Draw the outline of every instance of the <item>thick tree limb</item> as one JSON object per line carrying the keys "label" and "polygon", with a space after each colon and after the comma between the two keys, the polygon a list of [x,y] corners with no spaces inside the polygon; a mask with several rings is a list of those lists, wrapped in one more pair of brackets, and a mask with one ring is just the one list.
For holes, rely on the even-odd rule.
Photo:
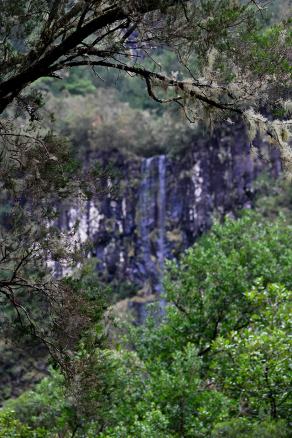
{"label": "thick tree limb", "polygon": [[[224,104],[194,90],[194,88],[209,89],[212,87],[208,84],[203,84],[198,81],[180,81],[166,76],[166,75],[141,68],[143,67],[131,66],[120,63],[114,63],[102,60],[95,61],[89,60],[87,61],[80,60],[80,61],[65,62],[59,66],[53,67],[54,71],[65,67],[84,66],[98,66],[107,67],[120,70],[138,75],[146,81],[147,88],[149,96],[161,103],[177,102],[184,98],[181,96],[177,96],[164,100],[159,98],[154,94],[151,80],[157,80],[166,85],[181,90],[184,94],[195,98],[210,106],[223,110],[231,111],[241,115],[243,114],[243,110],[231,104]],[[222,87],[222,92],[226,93],[225,87]]]}
{"label": "thick tree limb", "polygon": [[[43,45],[41,52],[36,54],[32,53],[28,53],[21,65],[21,71],[10,78],[4,81],[0,85],[0,114],[4,110],[9,103],[28,85],[38,79],[44,76],[48,76],[52,71],[52,65],[63,57],[67,55],[87,38],[99,30],[103,29],[125,19],[129,18],[129,14],[121,5],[117,4],[108,8],[100,15],[88,21],[82,26],[76,26],[75,30],[66,37],[58,44],[52,47],[44,53],[47,48],[47,44]],[[144,14],[152,11],[158,9],[160,4],[152,0],[148,0],[139,4],[135,13]],[[65,17],[61,18],[57,26],[58,29],[64,20],[68,20],[69,15],[74,17],[76,13],[80,13],[80,4],[77,4]],[[177,2],[169,1],[169,6]]]}

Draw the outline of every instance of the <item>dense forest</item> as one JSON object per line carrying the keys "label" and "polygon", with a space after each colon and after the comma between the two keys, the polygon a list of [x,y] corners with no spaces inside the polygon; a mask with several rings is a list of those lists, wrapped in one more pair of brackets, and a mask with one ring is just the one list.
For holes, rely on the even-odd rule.
{"label": "dense forest", "polygon": [[288,438],[291,434],[292,187],[291,116],[291,7],[289,0],[143,0],[30,0],[2,0],[0,12],[0,184],[0,438],[166,438],[170,437],[251,438]]}

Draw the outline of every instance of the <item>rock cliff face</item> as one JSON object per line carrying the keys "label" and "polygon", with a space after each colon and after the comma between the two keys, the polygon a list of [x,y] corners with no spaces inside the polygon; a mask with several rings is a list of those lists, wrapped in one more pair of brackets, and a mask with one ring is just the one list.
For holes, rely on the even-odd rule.
{"label": "rock cliff face", "polygon": [[[271,155],[271,164],[251,160],[249,146],[242,128],[230,131],[225,129],[215,133],[211,138],[194,137],[188,148],[174,156],[163,154],[146,157],[137,156],[114,149],[100,150],[94,153],[88,153],[84,163],[85,169],[96,160],[100,168],[111,170],[101,183],[107,186],[106,196],[97,197],[83,204],[62,206],[59,226],[64,229],[71,229],[77,224],[77,237],[80,242],[90,241],[89,255],[96,260],[96,267],[102,280],[119,284],[125,283],[125,296],[129,291],[139,292],[139,296],[119,303],[119,311],[126,311],[130,308],[134,310],[138,322],[143,322],[147,313],[145,303],[162,292],[162,275],[165,259],[176,257],[185,249],[194,243],[197,237],[210,227],[214,213],[221,215],[233,214],[239,209],[252,206],[254,189],[253,183],[263,168],[270,170],[275,177],[280,171],[280,162],[276,155]],[[39,380],[46,372],[46,352],[42,353],[38,345],[37,351],[19,352],[1,345],[3,359],[0,363],[0,369],[5,370],[1,381],[3,389],[0,393],[0,400],[19,394],[23,388]],[[28,365],[19,366],[20,359]],[[164,304],[160,298],[160,306]]]}
{"label": "rock cliff face", "polygon": [[[117,150],[100,151],[88,157],[89,161],[97,158],[101,166],[115,169],[117,177],[106,182],[114,185],[117,190],[113,190],[113,194],[107,194],[104,199],[88,201],[82,209],[71,206],[62,213],[62,226],[69,229],[78,218],[79,223],[78,234],[80,241],[90,240],[91,245],[90,255],[96,258],[96,267],[104,281],[128,281],[144,294],[160,293],[162,289],[161,282],[164,259],[176,257],[194,242],[198,236],[210,227],[214,213],[222,215],[233,214],[238,208],[251,208],[253,196],[253,183],[263,167],[263,163],[251,159],[248,142],[241,127],[236,130],[216,132],[211,138],[194,138],[190,147],[178,156],[158,155],[146,158],[130,155]],[[276,176],[280,170],[280,162],[276,156],[271,156],[270,168]]]}

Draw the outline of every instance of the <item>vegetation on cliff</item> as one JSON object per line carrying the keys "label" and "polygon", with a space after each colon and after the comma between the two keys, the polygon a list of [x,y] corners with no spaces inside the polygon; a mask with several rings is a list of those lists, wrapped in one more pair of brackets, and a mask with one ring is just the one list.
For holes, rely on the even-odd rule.
{"label": "vegetation on cliff", "polygon": [[[101,169],[99,164],[83,169],[79,158],[100,144],[146,156],[176,149],[187,143],[192,129],[179,120],[177,108],[190,123],[204,122],[208,129],[222,120],[232,126],[239,118],[245,123],[251,144],[259,134],[270,140],[280,153],[284,169],[289,171],[292,162],[289,141],[291,104],[287,98],[291,33],[281,8],[267,9],[261,0],[172,1],[34,0],[29,2],[4,0],[1,4],[0,131],[0,182],[1,186],[0,237],[0,319],[2,334],[12,346],[22,342],[28,353],[41,344],[51,359],[51,373],[34,388],[14,400],[9,400],[0,412],[0,437],[153,437],[288,436],[289,407],[289,355],[287,341],[289,330],[289,300],[291,296],[291,226],[273,210],[273,223],[266,219],[270,200],[261,203],[262,216],[249,215],[238,220],[218,224],[177,262],[169,263],[165,280],[167,305],[163,319],[156,307],[144,327],[120,326],[108,308],[112,302],[87,258],[88,245],[80,246],[76,236],[79,224],[78,216],[68,234],[58,226],[60,204],[74,200],[89,202],[93,195],[106,197],[112,189],[111,169]],[[170,104],[170,111],[167,115],[160,104]],[[145,89],[143,97],[139,97],[142,82]],[[45,369],[37,364],[41,376]],[[111,90],[118,83],[117,93]]]}
{"label": "vegetation on cliff", "polygon": [[[251,142],[258,132],[272,138],[281,153],[284,167],[288,169],[291,156],[288,140],[290,122],[286,120],[290,110],[286,97],[286,83],[289,77],[289,46],[291,38],[288,28],[289,21],[280,19],[273,22],[260,1],[166,1],[86,2],[82,0],[74,2],[62,1],[3,2],[1,18],[1,42],[0,49],[3,60],[0,73],[1,145],[1,169],[2,199],[10,205],[5,215],[11,229],[1,227],[2,257],[0,261],[5,275],[1,282],[1,299],[13,309],[47,345],[56,358],[62,355],[60,345],[53,353],[53,343],[46,339],[46,332],[35,325],[29,310],[18,298],[24,293],[42,296],[46,306],[50,306],[53,315],[65,296],[69,297],[68,289],[44,272],[32,279],[29,267],[38,265],[42,272],[47,259],[69,263],[76,261],[73,245],[69,244],[70,236],[61,236],[55,228],[47,226],[57,214],[55,206],[65,198],[80,196],[85,198],[92,192],[90,176],[78,173],[78,166],[70,157],[70,148],[42,120],[49,120],[51,116],[45,111],[39,113],[39,108],[45,105],[45,98],[35,82],[46,77],[64,77],[71,68],[90,66],[98,77],[101,68],[137,76],[144,81],[149,95],[156,103],[177,103],[190,121],[205,119],[211,127],[214,120],[227,120],[230,124],[234,115],[246,121]],[[282,120],[271,120],[258,113],[267,104],[272,115],[274,110],[282,113]],[[85,78],[79,77],[79,93],[90,93],[93,89]],[[110,127],[105,126],[97,135],[102,142],[104,138],[114,139]],[[21,245],[17,242],[21,225],[26,224]],[[140,124],[142,137],[148,131],[143,127],[145,117]],[[159,125],[153,134],[160,132]],[[57,300],[58,306],[50,305]]]}
{"label": "vegetation on cliff", "polygon": [[292,260],[291,227],[281,216],[272,223],[255,213],[247,213],[237,220],[226,219],[223,224],[217,224],[176,262],[171,262],[167,270],[165,285],[168,305],[161,321],[154,306],[145,326],[135,328],[131,325],[122,329],[125,337],[116,336],[113,347],[96,347],[96,335],[100,340],[106,329],[103,324],[93,325],[92,330],[95,334],[87,335],[80,344],[76,362],[76,375],[67,388],[60,374],[55,371],[32,391],[25,393],[18,399],[7,403],[1,415],[11,428],[18,427],[18,421],[38,436],[54,437],[58,432],[65,436],[108,437],[187,437],[222,436],[257,437],[260,432],[264,437],[288,436],[288,424],[291,412],[289,389],[290,379],[289,340],[292,278],[290,269]]}

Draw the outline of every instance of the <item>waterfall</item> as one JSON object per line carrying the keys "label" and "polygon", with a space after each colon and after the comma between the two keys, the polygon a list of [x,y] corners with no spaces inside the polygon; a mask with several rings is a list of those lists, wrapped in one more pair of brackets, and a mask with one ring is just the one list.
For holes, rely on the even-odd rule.
{"label": "waterfall", "polygon": [[[143,159],[141,167],[141,182],[139,196],[139,220],[138,224],[139,228],[141,263],[142,262],[141,268],[144,272],[144,276],[149,279],[151,292],[156,292],[159,296],[163,294],[163,273],[165,254],[165,222],[166,200],[166,159],[165,155],[161,155]],[[159,302],[162,313],[165,306],[164,298],[159,298]],[[156,237],[155,241],[150,242],[154,235]]]}
{"label": "waterfall", "polygon": [[152,187],[152,179],[151,177],[152,163],[156,157],[152,157],[143,160],[141,167],[142,180],[140,188],[139,203],[139,229],[141,248],[140,248],[142,256],[144,267],[146,273],[152,273],[155,268],[153,262],[151,258],[150,231],[150,225],[153,218],[152,205],[153,200],[152,195],[153,188]]}
{"label": "waterfall", "polygon": [[160,155],[158,161],[158,194],[157,198],[158,214],[158,254],[159,267],[162,271],[163,269],[165,254],[165,220],[166,198],[165,173],[166,168],[165,165],[166,159],[165,155]]}
{"label": "waterfall", "polygon": [[[157,255],[159,267],[158,278],[159,295],[164,294],[163,283],[163,274],[165,255],[165,223],[166,201],[166,159],[165,155],[160,155],[158,158],[158,194],[157,198],[158,216],[158,236]],[[161,310],[164,311],[165,303],[165,299],[160,297],[159,300]]]}

